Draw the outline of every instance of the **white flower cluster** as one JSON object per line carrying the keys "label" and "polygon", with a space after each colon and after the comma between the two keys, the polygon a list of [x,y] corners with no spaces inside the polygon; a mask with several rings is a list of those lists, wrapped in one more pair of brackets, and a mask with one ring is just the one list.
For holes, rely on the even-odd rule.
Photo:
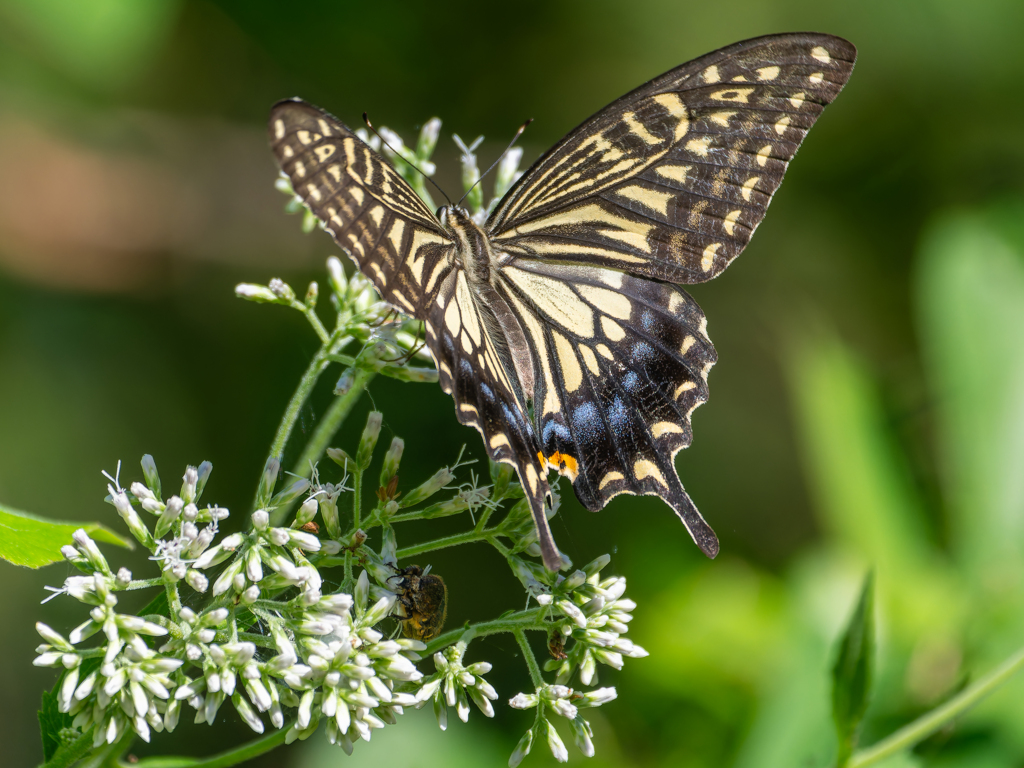
{"label": "white flower cluster", "polygon": [[513,708],[522,709],[538,708],[537,717],[533,726],[524,735],[509,758],[509,768],[515,768],[530,751],[535,740],[542,738],[546,740],[553,755],[558,762],[567,762],[568,753],[563,742],[545,713],[551,712],[567,719],[576,745],[585,756],[592,757],[595,753],[592,737],[593,733],[590,724],[580,714],[579,709],[599,706],[617,698],[616,690],[610,687],[597,689],[581,694],[563,685],[543,685],[532,694],[519,693],[508,702]]}
{"label": "white flower cluster", "polygon": [[508,763],[513,768],[529,753],[535,739],[544,738],[557,761],[564,762],[569,758],[565,746],[546,714],[550,712],[568,719],[575,744],[585,756],[593,756],[592,728],[578,710],[601,705],[616,698],[616,691],[612,686],[580,693],[566,685],[578,670],[581,685],[588,686],[596,682],[596,663],[600,662],[620,670],[625,656],[640,658],[649,655],[643,648],[622,636],[628,629],[636,603],[623,597],[627,582],[621,577],[600,578],[600,572],[610,561],[610,556],[604,555],[566,577],[559,575],[550,590],[536,596],[537,603],[555,613],[549,644],[555,658],[544,666],[548,671],[557,670],[556,684],[539,686],[533,694],[520,693],[510,700],[509,705],[518,709],[538,708],[534,725],[521,739]]}
{"label": "white flower cluster", "polygon": [[[93,745],[116,742],[130,727],[147,741],[151,730],[173,729],[177,722],[177,710],[169,700],[174,683],[169,676],[183,664],[182,660],[163,657],[148,647],[142,636],[163,636],[169,633],[165,627],[136,616],[117,613],[115,590],[127,587],[132,576],[125,568],[113,576],[106,560],[92,539],[81,528],[72,536],[76,545],[64,548],[67,559],[84,570],[93,570],[89,576],[69,577],[58,594],[67,594],[92,607],[87,620],[72,631],[67,638],[41,622],[36,625],[37,631],[47,642],[36,649],[39,655],[33,662],[36,666],[64,668],[65,672],[58,694],[58,710],[73,716],[73,726],[84,730],[94,726]],[[100,632],[106,638],[106,647],[84,650],[74,647]]]}
{"label": "white flower cluster", "polygon": [[586,686],[593,684],[597,677],[597,661],[618,670],[622,668],[624,657],[643,658],[649,654],[646,650],[624,637],[637,603],[625,597],[626,581],[625,577],[612,577],[601,579],[600,572],[610,561],[609,555],[603,555],[564,579],[560,578],[550,594],[538,596],[538,603],[549,605],[565,619],[557,629],[560,636],[555,640],[562,645],[572,641],[565,650],[565,658],[549,661],[545,668],[557,671],[556,683],[567,683],[578,668],[581,683]]}
{"label": "white flower cluster", "polygon": [[470,698],[486,717],[495,717],[491,702],[498,698],[497,691],[482,677],[492,669],[491,663],[481,662],[464,665],[463,660],[467,645],[461,641],[443,651],[434,654],[436,673],[424,682],[416,697],[421,703],[433,699],[434,712],[441,730],[447,730],[447,708],[454,706],[461,722],[468,722]]}

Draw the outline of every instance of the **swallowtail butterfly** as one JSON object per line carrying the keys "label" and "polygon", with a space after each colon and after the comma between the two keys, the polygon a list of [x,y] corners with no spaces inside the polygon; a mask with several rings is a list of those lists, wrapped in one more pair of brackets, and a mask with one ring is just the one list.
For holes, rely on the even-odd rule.
{"label": "swallowtail butterfly", "polygon": [[712,558],[719,550],[717,538],[681,485],[674,464],[675,453],[691,444],[691,412],[708,398],[707,373],[717,359],[701,309],[678,284],[701,283],[719,275],[747,244],[807,131],[848,80],[855,62],[856,47],[839,37],[798,32],[762,37],[722,48],[661,75],[597,112],[548,151],[514,184],[482,227],[457,205],[433,213],[389,164],[335,117],[299,99],[275,104],[268,125],[273,152],[297,193],[388,302],[425,323],[426,341],[438,367],[441,387],[454,398],[458,420],[479,430],[492,459],[514,465],[531,506],[546,567],[556,569],[561,561],[545,517],[549,468],[569,477],[581,503],[595,512],[620,493],[659,495],[674,509],[699,547]]}

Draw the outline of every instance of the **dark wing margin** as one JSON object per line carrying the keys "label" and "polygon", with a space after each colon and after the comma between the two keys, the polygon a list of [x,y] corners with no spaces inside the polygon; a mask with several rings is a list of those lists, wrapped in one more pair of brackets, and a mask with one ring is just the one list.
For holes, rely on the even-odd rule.
{"label": "dark wing margin", "polygon": [[332,115],[296,98],[279,102],[273,106],[269,123],[270,142],[277,161],[294,189],[384,298],[403,311],[419,317],[431,294],[437,290],[440,272],[451,253],[452,241],[428,208],[388,162]]}
{"label": "dark wing margin", "polygon": [[546,264],[523,259],[504,268],[498,290],[513,311],[531,344],[534,372],[534,415],[546,465],[571,478],[578,499],[593,512],[621,493],[660,496],[676,511],[700,549],[713,558],[719,550],[718,540],[684,490],[675,469],[674,454],[691,443],[690,413],[707,399],[707,375],[717,356],[706,332],[706,319],[694,300],[680,288],[604,268]]}
{"label": "dark wing margin", "polygon": [[763,37],[731,45],[667,72],[595,114],[533,165],[508,194],[487,224],[497,246],[516,256],[610,266],[637,275],[678,283],[698,283],[715,277],[742,251],[763,217],[789,163],[812,125],[849,79],[856,56],[855,46],[840,38],[811,32]]}

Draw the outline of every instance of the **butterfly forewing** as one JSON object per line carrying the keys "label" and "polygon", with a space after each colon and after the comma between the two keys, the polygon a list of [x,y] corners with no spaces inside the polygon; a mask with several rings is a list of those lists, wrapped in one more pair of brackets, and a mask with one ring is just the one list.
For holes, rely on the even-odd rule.
{"label": "butterfly forewing", "polygon": [[452,242],[429,209],[391,165],[336,118],[300,100],[286,100],[274,105],[270,121],[271,145],[281,168],[290,179],[292,187],[372,282],[384,298],[402,310],[419,315],[425,302],[438,290],[440,273],[451,256]]}
{"label": "butterfly forewing", "polygon": [[719,274],[745,246],[764,213],[790,161],[812,124],[844,85],[852,69],[856,50],[846,41],[826,35],[792,34],[750,40],[709,54],[658,77],[590,118],[535,164],[508,194],[488,224],[496,242],[516,256],[612,266],[640,275],[680,283],[702,282]]}

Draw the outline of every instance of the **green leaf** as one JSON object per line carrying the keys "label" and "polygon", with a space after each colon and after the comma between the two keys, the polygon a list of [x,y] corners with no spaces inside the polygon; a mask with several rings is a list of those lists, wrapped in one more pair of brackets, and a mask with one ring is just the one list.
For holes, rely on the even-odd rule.
{"label": "green leaf", "polygon": [[63,743],[60,734],[62,729],[71,727],[72,719],[70,715],[59,712],[56,693],[49,691],[43,691],[41,708],[37,714],[39,722],[44,756],[44,762],[49,762]]}
{"label": "green leaf", "polygon": [[978,214],[946,214],[937,219],[923,238],[917,277],[917,297],[925,369],[933,383],[943,485],[949,500],[951,547],[977,583],[984,585],[1019,581],[1023,574],[1024,541],[1021,511],[1024,498],[1024,351],[1020,336],[1024,323],[1024,247],[1012,227],[994,224],[998,217]]}
{"label": "green leaf", "polygon": [[72,534],[82,527],[95,541],[113,544],[131,549],[133,544],[99,523],[80,523],[50,520],[0,505],[0,557],[16,565],[32,568],[39,568],[64,559],[60,551],[62,546],[72,543]]}
{"label": "green leaf", "polygon": [[856,745],[859,729],[869,702],[874,668],[875,644],[874,605],[874,575],[870,572],[865,580],[859,601],[845,633],[840,642],[833,674],[832,712],[838,738],[837,767],[845,766]]}

